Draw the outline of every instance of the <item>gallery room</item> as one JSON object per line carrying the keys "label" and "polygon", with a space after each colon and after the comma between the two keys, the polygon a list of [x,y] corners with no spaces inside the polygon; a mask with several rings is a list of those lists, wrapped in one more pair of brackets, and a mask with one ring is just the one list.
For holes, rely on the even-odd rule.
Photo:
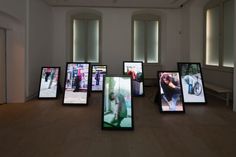
{"label": "gallery room", "polygon": [[5,157],[98,157],[151,157],[155,156],[166,157],[196,157],[203,156],[210,157],[236,157],[236,92],[236,76],[234,68],[236,49],[235,13],[236,4],[235,0],[87,0],[0,0],[0,156]]}

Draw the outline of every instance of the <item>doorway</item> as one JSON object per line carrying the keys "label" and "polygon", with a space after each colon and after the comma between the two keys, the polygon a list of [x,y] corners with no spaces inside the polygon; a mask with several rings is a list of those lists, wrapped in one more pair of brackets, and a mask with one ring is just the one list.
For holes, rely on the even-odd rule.
{"label": "doorway", "polygon": [[6,30],[1,28],[0,29],[0,104],[4,104],[7,103],[7,97],[6,93],[7,89],[6,84],[7,84],[6,75]]}

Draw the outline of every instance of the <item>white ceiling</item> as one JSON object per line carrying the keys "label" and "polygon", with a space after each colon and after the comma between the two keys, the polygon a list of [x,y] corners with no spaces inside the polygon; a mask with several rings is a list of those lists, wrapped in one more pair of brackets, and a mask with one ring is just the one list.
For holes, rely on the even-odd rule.
{"label": "white ceiling", "polygon": [[58,7],[63,6],[74,7],[78,6],[83,7],[122,7],[127,8],[125,7],[136,8],[177,8],[191,0],[43,0],[47,3],[52,6]]}

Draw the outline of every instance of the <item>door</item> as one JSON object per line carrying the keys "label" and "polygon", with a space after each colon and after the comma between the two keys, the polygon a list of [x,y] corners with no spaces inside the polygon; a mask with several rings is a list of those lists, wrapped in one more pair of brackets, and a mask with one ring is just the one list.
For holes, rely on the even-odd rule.
{"label": "door", "polygon": [[1,28],[0,29],[0,104],[2,104],[6,103],[6,30]]}

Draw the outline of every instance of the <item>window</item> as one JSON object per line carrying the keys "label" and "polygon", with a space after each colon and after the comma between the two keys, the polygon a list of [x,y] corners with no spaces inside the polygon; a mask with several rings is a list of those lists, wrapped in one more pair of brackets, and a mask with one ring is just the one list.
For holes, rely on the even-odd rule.
{"label": "window", "polygon": [[234,1],[232,0],[221,0],[220,2],[216,3],[209,3],[207,7],[205,12],[206,22],[205,43],[205,64],[207,65],[221,67],[234,67],[233,54],[233,47],[234,15]]}
{"label": "window", "polygon": [[159,28],[160,22],[159,17],[155,15],[145,14],[141,14],[139,15],[134,15],[132,20],[133,28],[133,41],[132,47],[133,49],[133,60],[136,61],[142,61],[145,63],[159,63]]}
{"label": "window", "polygon": [[84,62],[99,63],[100,59],[99,55],[100,45],[100,16],[92,14],[79,14],[77,15],[72,17],[73,43],[72,49],[73,53],[73,61],[82,62]]}

